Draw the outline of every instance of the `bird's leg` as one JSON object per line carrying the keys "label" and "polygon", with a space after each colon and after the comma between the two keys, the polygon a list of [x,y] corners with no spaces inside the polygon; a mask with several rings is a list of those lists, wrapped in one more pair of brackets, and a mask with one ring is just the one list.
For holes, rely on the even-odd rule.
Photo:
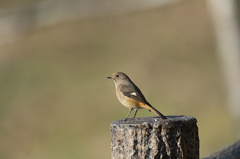
{"label": "bird's leg", "polygon": [[128,117],[133,109],[131,108],[126,118],[125,119],[126,121]]}
{"label": "bird's leg", "polygon": [[135,117],[137,113],[138,109],[137,110],[136,108],[135,113],[133,118],[135,118]]}

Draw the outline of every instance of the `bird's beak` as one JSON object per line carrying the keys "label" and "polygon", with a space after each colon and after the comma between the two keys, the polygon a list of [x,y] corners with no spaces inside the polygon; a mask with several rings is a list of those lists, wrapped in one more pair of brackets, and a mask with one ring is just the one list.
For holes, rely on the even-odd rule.
{"label": "bird's beak", "polygon": [[112,79],[112,77],[107,77],[108,79]]}

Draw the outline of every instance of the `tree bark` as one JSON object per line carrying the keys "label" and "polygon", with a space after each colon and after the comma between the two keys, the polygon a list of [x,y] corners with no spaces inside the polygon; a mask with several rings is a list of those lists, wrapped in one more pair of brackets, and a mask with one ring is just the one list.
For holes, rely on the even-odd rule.
{"label": "tree bark", "polygon": [[131,118],[127,120],[118,120],[114,121],[111,125],[111,141],[112,159],[199,159],[199,143],[197,121],[194,117],[188,116],[168,116],[166,120],[163,120],[158,117]]}

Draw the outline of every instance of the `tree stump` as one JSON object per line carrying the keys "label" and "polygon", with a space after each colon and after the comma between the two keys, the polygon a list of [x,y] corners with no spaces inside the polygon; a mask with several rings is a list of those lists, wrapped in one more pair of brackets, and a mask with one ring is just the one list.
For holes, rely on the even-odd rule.
{"label": "tree stump", "polygon": [[158,117],[130,118],[126,121],[123,119],[115,121],[111,123],[111,143],[112,159],[199,159],[199,143],[197,121],[194,117],[188,116],[168,116],[166,120],[163,120]]}
{"label": "tree stump", "polygon": [[240,157],[240,140],[236,142],[231,144],[231,145],[228,146],[223,148],[220,150],[204,158],[201,159],[239,159]]}

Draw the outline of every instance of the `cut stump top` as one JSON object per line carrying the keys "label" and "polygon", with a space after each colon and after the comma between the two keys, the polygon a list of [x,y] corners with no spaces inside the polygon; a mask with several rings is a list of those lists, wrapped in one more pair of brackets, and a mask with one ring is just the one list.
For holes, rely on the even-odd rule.
{"label": "cut stump top", "polygon": [[116,120],[111,123],[111,126],[118,125],[144,125],[149,124],[151,125],[155,123],[158,123],[158,125],[166,126],[175,125],[175,126],[179,124],[181,125],[187,123],[191,123],[191,122],[195,123],[197,122],[196,118],[195,118],[191,116],[186,116],[183,115],[179,116],[167,116],[167,119],[164,120],[157,116],[151,117],[132,118],[130,118],[126,119],[128,120],[122,119]]}

